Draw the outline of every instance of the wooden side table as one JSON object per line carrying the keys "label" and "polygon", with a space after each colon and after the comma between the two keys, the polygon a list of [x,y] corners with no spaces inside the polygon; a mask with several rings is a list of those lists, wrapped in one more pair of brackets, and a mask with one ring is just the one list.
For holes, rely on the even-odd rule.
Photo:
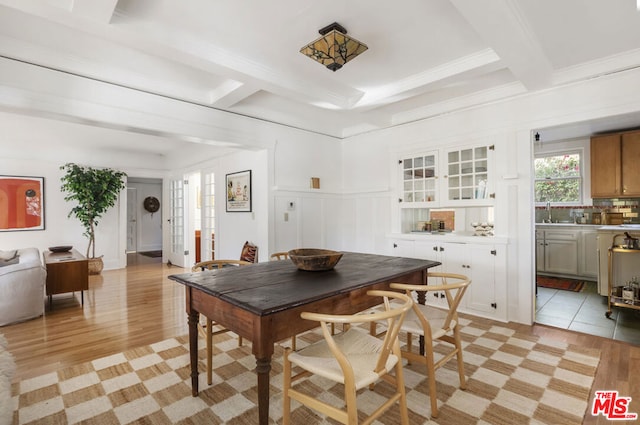
{"label": "wooden side table", "polygon": [[50,310],[52,307],[52,295],[57,294],[71,292],[80,291],[82,307],[84,304],[84,290],[88,290],[88,259],[73,248],[70,252],[55,253],[50,251],[45,251],[43,254],[44,263],[47,271],[46,284],[46,293],[49,298],[49,302]]}

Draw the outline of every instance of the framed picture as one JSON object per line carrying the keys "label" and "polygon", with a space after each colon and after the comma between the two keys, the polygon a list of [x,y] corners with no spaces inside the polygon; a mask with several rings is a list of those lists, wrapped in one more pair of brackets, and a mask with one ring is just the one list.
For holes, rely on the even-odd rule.
{"label": "framed picture", "polygon": [[0,232],[11,231],[36,230],[44,230],[45,226],[44,205],[44,177],[34,177],[12,176],[0,175]]}
{"label": "framed picture", "polygon": [[251,170],[243,171],[234,173],[226,174],[226,188],[227,192],[226,201],[226,212],[252,212],[252,205],[251,201],[252,197],[251,188]]}

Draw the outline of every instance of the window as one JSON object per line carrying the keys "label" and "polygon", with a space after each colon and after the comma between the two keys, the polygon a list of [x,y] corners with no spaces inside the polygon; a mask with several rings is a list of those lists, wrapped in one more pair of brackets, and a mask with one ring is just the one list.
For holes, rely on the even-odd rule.
{"label": "window", "polygon": [[582,204],[582,163],[582,156],[580,152],[565,152],[561,153],[546,154],[535,158],[535,202],[540,203],[550,202],[554,204],[577,205]]}

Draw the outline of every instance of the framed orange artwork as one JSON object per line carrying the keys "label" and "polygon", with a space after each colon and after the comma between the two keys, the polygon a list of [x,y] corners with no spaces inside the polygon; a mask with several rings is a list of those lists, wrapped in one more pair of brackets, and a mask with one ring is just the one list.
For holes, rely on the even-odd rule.
{"label": "framed orange artwork", "polygon": [[8,176],[0,175],[0,231],[44,230],[45,226],[44,205],[44,177]]}

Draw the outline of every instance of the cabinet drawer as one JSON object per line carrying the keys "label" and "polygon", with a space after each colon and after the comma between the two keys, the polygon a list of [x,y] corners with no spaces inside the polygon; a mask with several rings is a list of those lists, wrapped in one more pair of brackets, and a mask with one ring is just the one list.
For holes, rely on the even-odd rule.
{"label": "cabinet drawer", "polygon": [[545,230],[545,240],[577,240],[577,232],[567,231],[563,231]]}

